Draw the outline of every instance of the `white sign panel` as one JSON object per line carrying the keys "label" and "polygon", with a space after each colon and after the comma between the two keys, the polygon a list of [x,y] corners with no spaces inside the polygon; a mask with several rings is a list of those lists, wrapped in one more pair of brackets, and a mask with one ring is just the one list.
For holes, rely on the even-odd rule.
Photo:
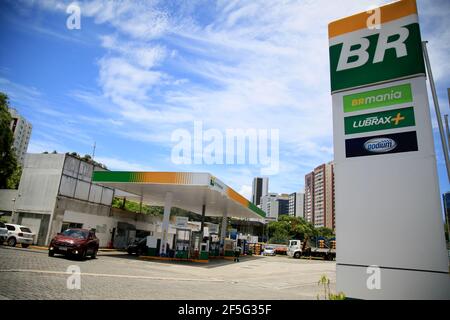
{"label": "white sign panel", "polygon": [[448,275],[448,259],[446,251],[434,146],[416,4],[414,0],[405,0],[384,6],[379,9],[381,24],[378,28],[369,28],[370,14],[364,12],[329,24],[330,57],[333,115],[337,259],[337,291],[342,291],[347,297],[367,299],[435,299],[450,297],[450,281]]}
{"label": "white sign panel", "polygon": [[187,227],[188,219],[188,217],[183,217],[177,216],[176,219],[176,228],[181,228],[179,229],[185,228]]}

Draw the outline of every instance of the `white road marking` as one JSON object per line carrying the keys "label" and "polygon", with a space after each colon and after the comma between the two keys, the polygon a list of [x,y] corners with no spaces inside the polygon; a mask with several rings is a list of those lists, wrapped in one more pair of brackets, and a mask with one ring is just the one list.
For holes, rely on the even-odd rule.
{"label": "white road marking", "polygon": [[[197,281],[206,282],[225,282],[225,280],[217,279],[185,278],[174,278],[156,277],[144,276],[122,275],[110,274],[88,273],[81,273],[81,276],[108,277],[119,278],[146,279],[152,280],[175,281],[194,281],[199,282]],[[22,269],[8,269],[4,270],[0,270],[0,272],[17,272],[36,273],[49,274],[68,275],[68,273],[64,271],[52,271],[44,270]]]}

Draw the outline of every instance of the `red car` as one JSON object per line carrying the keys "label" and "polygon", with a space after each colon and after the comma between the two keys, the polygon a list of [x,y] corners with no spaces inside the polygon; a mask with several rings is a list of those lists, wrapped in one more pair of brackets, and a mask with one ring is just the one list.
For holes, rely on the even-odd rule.
{"label": "red car", "polygon": [[86,229],[77,229],[68,229],[61,233],[58,233],[51,241],[49,247],[49,256],[52,257],[56,254],[71,255],[79,257],[81,259],[85,259],[88,255],[95,260],[99,247],[99,241],[94,232]]}

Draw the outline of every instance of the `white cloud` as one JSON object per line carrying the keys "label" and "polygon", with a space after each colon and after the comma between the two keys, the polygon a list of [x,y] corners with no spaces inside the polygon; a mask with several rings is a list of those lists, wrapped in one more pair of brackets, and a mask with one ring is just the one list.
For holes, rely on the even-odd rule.
{"label": "white cloud", "polygon": [[[82,3],[82,15],[93,18],[96,23],[109,25],[114,30],[100,38],[105,53],[98,61],[99,72],[98,79],[100,93],[79,91],[74,93],[77,98],[107,113],[113,113],[120,118],[114,121],[133,122],[130,131],[121,134],[135,140],[168,146],[172,130],[183,128],[192,131],[193,120],[200,120],[208,127],[224,131],[228,128],[260,128],[280,130],[281,164],[280,174],[271,180],[280,191],[297,189],[303,184],[304,174],[320,164],[332,159],[332,114],[329,77],[327,23],[331,21],[369,8],[375,1],[344,1],[314,0],[276,2],[218,1],[207,10],[203,19],[193,15],[195,8],[205,2],[191,2],[179,7],[156,1],[119,1],[95,0]],[[430,54],[434,68],[436,80],[442,79],[449,74],[450,62],[448,58],[449,46],[447,39],[449,30],[446,12],[439,6],[428,5],[428,1],[419,1],[421,18],[428,29],[437,31],[426,35],[430,41]],[[217,176],[228,178],[244,190],[252,176],[258,174],[254,167],[240,176],[224,167]],[[376,1],[378,5],[389,1]],[[48,8],[52,0],[44,3]]]}
{"label": "white cloud", "polygon": [[99,157],[97,156],[93,159],[98,162],[106,165],[108,169],[112,170],[133,171],[154,171],[154,170],[151,166],[143,164],[132,162],[131,162],[117,158],[101,156]]}
{"label": "white cloud", "polygon": [[243,196],[250,201],[251,201],[252,193],[252,186],[248,185],[243,185],[239,190],[238,192]]}

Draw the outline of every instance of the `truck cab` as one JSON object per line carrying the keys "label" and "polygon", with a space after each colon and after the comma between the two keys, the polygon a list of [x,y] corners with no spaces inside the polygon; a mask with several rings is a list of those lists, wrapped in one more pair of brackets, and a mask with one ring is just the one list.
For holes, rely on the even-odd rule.
{"label": "truck cab", "polygon": [[297,259],[301,257],[302,253],[302,245],[300,240],[289,240],[289,243],[287,251],[287,255],[289,256]]}

